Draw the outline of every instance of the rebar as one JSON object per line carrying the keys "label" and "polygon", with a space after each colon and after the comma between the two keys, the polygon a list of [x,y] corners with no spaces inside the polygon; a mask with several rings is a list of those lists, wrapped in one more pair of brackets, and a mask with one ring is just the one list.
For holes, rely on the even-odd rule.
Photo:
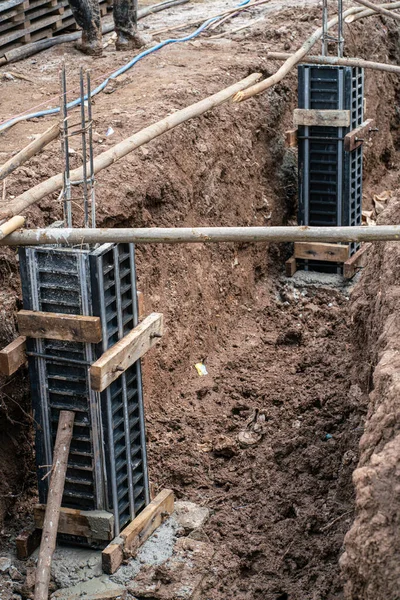
{"label": "rebar", "polygon": [[66,74],[65,63],[63,62],[60,74],[61,100],[60,105],[62,109],[62,116],[61,139],[62,152],[64,160],[63,179],[63,194],[64,220],[68,227],[72,227],[71,196],[70,166],[69,161],[69,151],[68,120],[67,101],[66,78]]}
{"label": "rebar", "polygon": [[88,126],[89,149],[89,161],[90,183],[91,209],[91,227],[94,228],[96,227],[96,216],[95,193],[94,167],[93,144],[93,130],[92,107],[91,80],[90,75],[90,71],[87,71],[86,75],[87,81],[87,92],[88,112],[89,128]]}
{"label": "rebar", "polygon": [[80,71],[80,89],[81,125],[82,147],[82,158],[83,162],[82,166],[83,170],[83,180],[82,184],[83,188],[84,217],[84,226],[88,227],[89,223],[88,208],[88,193],[87,170],[86,159],[87,155],[86,142],[86,126],[85,95],[84,84],[83,69],[81,66]]}

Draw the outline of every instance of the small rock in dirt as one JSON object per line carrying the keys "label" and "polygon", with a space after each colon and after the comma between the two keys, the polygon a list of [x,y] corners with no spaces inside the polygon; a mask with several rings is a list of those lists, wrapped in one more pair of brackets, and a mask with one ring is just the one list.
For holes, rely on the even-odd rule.
{"label": "small rock in dirt", "polygon": [[213,444],[213,451],[217,456],[221,456],[226,458],[230,458],[236,454],[237,452],[235,441],[227,436],[221,435]]}
{"label": "small rock in dirt", "polygon": [[202,507],[192,502],[186,501],[177,501],[175,504],[175,516],[178,523],[185,531],[185,533],[201,528],[209,518],[209,509],[205,507]]}
{"label": "small rock in dirt", "polygon": [[300,346],[302,342],[302,332],[292,329],[291,329],[279,335],[277,341],[277,345]]}
{"label": "small rock in dirt", "polygon": [[0,557],[0,571],[1,573],[5,573],[11,567],[12,563],[11,558],[9,557]]}
{"label": "small rock in dirt", "polygon": [[17,568],[13,566],[12,565],[9,569],[9,574],[12,580],[18,581],[22,581],[24,578],[23,576]]}

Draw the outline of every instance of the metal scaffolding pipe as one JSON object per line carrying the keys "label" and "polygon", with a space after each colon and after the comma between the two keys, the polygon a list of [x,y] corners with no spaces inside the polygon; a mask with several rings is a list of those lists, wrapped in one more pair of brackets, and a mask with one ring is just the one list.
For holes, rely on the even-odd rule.
{"label": "metal scaffolding pipe", "polygon": [[159,243],[174,244],[178,243],[255,242],[343,242],[400,241],[400,225],[383,225],[367,227],[356,226],[334,227],[283,226],[273,227],[204,227],[182,228],[130,228],[110,229],[68,228],[55,228],[24,230],[12,233],[0,241],[0,245],[18,246],[59,244],[64,245],[72,245],[107,243],[127,243],[144,244]]}

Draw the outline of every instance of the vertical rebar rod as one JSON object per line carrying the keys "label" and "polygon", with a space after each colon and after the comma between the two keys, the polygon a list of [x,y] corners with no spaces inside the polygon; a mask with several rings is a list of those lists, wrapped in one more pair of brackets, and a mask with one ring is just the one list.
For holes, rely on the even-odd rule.
{"label": "vertical rebar rod", "polygon": [[87,91],[88,113],[88,123],[89,121],[88,130],[89,152],[90,180],[91,209],[91,224],[92,228],[96,228],[96,216],[95,193],[94,168],[93,143],[93,132],[92,109],[91,84],[90,73],[91,71],[87,71]]}
{"label": "vertical rebar rod", "polygon": [[322,15],[322,27],[323,31],[322,40],[322,56],[327,56],[328,52],[328,44],[327,35],[328,27],[327,29],[328,19],[328,9],[327,0],[323,0]]}
{"label": "vertical rebar rod", "polygon": [[344,47],[343,24],[343,0],[338,0],[338,57],[341,58],[343,57]]}
{"label": "vertical rebar rod", "polygon": [[71,196],[70,168],[69,161],[68,121],[67,101],[66,78],[66,74],[65,63],[63,63],[60,75],[61,98],[62,116],[62,151],[64,155],[64,169],[63,173],[64,179],[64,188],[63,192],[64,200],[64,218],[67,227],[72,227]]}
{"label": "vertical rebar rod", "polygon": [[86,141],[86,121],[84,79],[83,73],[83,69],[81,66],[80,71],[80,96],[81,118],[81,126],[82,148],[82,156],[83,162],[82,166],[83,172],[83,183],[82,181],[83,189],[84,217],[84,227],[89,227],[88,198],[87,164],[86,161],[87,154]]}

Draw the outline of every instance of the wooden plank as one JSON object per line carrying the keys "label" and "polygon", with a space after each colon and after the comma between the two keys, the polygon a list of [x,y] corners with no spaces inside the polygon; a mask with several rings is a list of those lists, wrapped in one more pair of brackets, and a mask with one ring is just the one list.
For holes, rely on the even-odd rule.
{"label": "wooden plank", "polygon": [[367,250],[371,247],[371,243],[367,243],[362,245],[360,249],[351,257],[345,261],[343,271],[343,276],[347,279],[351,278],[355,275],[357,271],[365,267],[367,260]]}
{"label": "wooden plank", "polygon": [[174,495],[172,490],[164,489],[159,493],[133,521],[120,533],[120,537],[124,540],[124,556],[132,556],[137,550],[152,534],[174,510]]}
{"label": "wooden plank", "polygon": [[292,129],[285,132],[285,146],[289,148],[296,147],[298,146],[297,133],[298,131],[296,127],[295,129]]}
{"label": "wooden plank", "polygon": [[285,262],[285,266],[286,276],[288,277],[292,277],[295,273],[297,271],[297,267],[296,258],[293,256]]}
{"label": "wooden plank", "polygon": [[101,341],[102,335],[100,318],[96,317],[45,312],[25,310],[20,310],[17,315],[19,330],[22,335],[33,338],[42,338],[91,343],[97,343]]}
{"label": "wooden plank", "polygon": [[374,123],[374,119],[368,119],[360,126],[350,132],[345,136],[344,141],[344,147],[345,151],[350,152],[354,150],[363,144],[365,138],[368,138]]}
{"label": "wooden plank", "polygon": [[128,368],[146,353],[149,349],[153,347],[162,335],[163,331],[163,315],[160,313],[152,313],[147,317],[127,335],[108,350],[90,367],[90,378],[92,391],[102,391],[115,380]]}
{"label": "wooden plank", "polygon": [[26,352],[26,336],[20,336],[0,351],[0,372],[6,376],[10,376],[15,372],[23,365],[24,365],[27,359]]}
{"label": "wooden plank", "polygon": [[350,110],[327,110],[305,109],[296,109],[294,112],[294,126],[322,126],[345,127],[349,127],[351,122],[350,114]]}
{"label": "wooden plank", "polygon": [[102,564],[104,573],[113,574],[119,567],[124,557],[129,557],[134,555],[139,548],[174,510],[174,496],[172,490],[164,489],[150,503],[120,534],[102,553]]}
{"label": "wooden plank", "polygon": [[144,296],[142,292],[138,290],[137,292],[138,312],[138,318],[141,319],[143,318],[145,310],[144,301]]}
{"label": "wooden plank", "polygon": [[349,256],[349,246],[345,244],[323,243],[311,242],[296,242],[294,245],[294,254],[295,258],[335,262],[345,262]]}
{"label": "wooden plank", "polygon": [[17,537],[15,541],[16,543],[16,552],[18,560],[25,560],[37,549],[40,544],[41,538],[41,532],[39,529],[32,527],[34,528],[27,529],[21,532]]}
{"label": "wooden plank", "polygon": [[[89,542],[95,540],[106,541],[108,542],[112,540],[114,535],[114,518],[112,513],[100,510],[86,511],[61,507],[58,529],[58,533],[80,536],[87,538]],[[46,506],[38,503],[34,508],[34,521],[36,528],[41,529],[43,524]]]}

